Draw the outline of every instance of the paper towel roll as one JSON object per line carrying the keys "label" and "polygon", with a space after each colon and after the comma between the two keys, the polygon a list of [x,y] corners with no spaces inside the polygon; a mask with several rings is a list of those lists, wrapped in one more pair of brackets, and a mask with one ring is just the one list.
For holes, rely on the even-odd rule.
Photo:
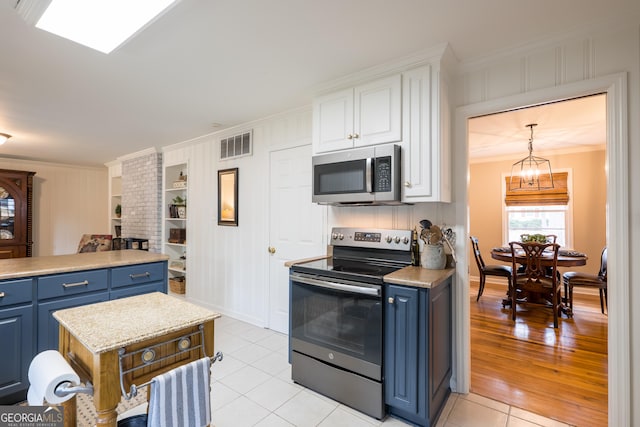
{"label": "paper towel roll", "polygon": [[45,400],[50,404],[56,404],[61,403],[73,397],[74,393],[61,397],[56,395],[55,390],[58,385],[65,382],[70,382],[74,385],[80,384],[80,378],[59,352],[54,350],[47,350],[36,355],[29,366],[28,375],[30,386],[28,391],[27,398],[29,405],[43,405]]}

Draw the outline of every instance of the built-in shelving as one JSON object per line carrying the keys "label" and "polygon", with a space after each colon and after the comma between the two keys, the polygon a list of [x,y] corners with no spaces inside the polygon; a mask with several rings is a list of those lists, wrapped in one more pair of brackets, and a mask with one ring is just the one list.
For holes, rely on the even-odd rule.
{"label": "built-in shelving", "polygon": [[186,203],[188,191],[187,180],[187,163],[172,165],[165,165],[164,170],[163,203],[163,252],[169,256],[168,268],[169,274],[169,280],[181,277],[183,276],[186,284],[187,254],[187,208]]}

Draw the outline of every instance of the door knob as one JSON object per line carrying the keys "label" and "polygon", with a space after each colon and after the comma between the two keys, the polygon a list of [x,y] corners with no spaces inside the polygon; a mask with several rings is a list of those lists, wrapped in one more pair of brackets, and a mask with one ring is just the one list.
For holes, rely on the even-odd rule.
{"label": "door knob", "polygon": [[347,139],[353,139],[353,135],[351,134],[350,133],[347,137]]}
{"label": "door knob", "polygon": [[411,183],[409,181],[405,181],[404,184],[404,186],[408,188],[411,187]]}
{"label": "door knob", "polygon": [[388,299],[388,303],[390,304],[394,304],[394,299],[393,297],[389,297]]}
{"label": "door knob", "polygon": [[353,136],[353,138],[357,139],[358,137],[359,139],[359,134],[358,133],[354,133]]}
{"label": "door knob", "polygon": [[276,251],[277,250],[273,247],[269,246],[268,248],[268,252],[271,254],[274,254]]}

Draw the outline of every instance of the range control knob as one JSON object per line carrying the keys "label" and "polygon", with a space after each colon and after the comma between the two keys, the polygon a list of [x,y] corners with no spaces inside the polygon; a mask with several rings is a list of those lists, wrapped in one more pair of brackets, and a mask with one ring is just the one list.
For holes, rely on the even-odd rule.
{"label": "range control knob", "polygon": [[338,235],[338,239],[341,240],[345,239],[344,238],[344,234],[340,233]]}
{"label": "range control knob", "polygon": [[332,233],[331,238],[333,239],[331,240],[336,240],[338,238],[338,234],[336,233]]}
{"label": "range control knob", "polygon": [[404,244],[408,244],[409,242],[409,238],[405,236],[402,240]]}
{"label": "range control knob", "polygon": [[392,241],[392,237],[390,236],[386,236],[386,239],[385,239],[387,243],[391,243]]}
{"label": "range control knob", "polygon": [[394,239],[394,240],[396,244],[400,243],[401,239],[399,236],[396,236]]}

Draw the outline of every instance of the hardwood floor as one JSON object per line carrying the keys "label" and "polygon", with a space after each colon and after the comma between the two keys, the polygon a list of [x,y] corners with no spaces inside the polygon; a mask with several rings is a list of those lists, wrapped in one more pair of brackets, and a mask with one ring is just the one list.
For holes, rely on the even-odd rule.
{"label": "hardwood floor", "polygon": [[470,290],[471,304],[471,392],[503,402],[574,426],[607,426],[607,316],[600,313],[599,296],[583,295],[574,295],[574,318],[569,320],[563,314],[558,329],[553,328],[553,316],[551,310],[538,306],[518,305],[515,324],[511,319],[510,307],[503,309],[501,301],[505,294],[506,287],[487,283],[482,297],[476,302],[478,283],[472,281]]}

